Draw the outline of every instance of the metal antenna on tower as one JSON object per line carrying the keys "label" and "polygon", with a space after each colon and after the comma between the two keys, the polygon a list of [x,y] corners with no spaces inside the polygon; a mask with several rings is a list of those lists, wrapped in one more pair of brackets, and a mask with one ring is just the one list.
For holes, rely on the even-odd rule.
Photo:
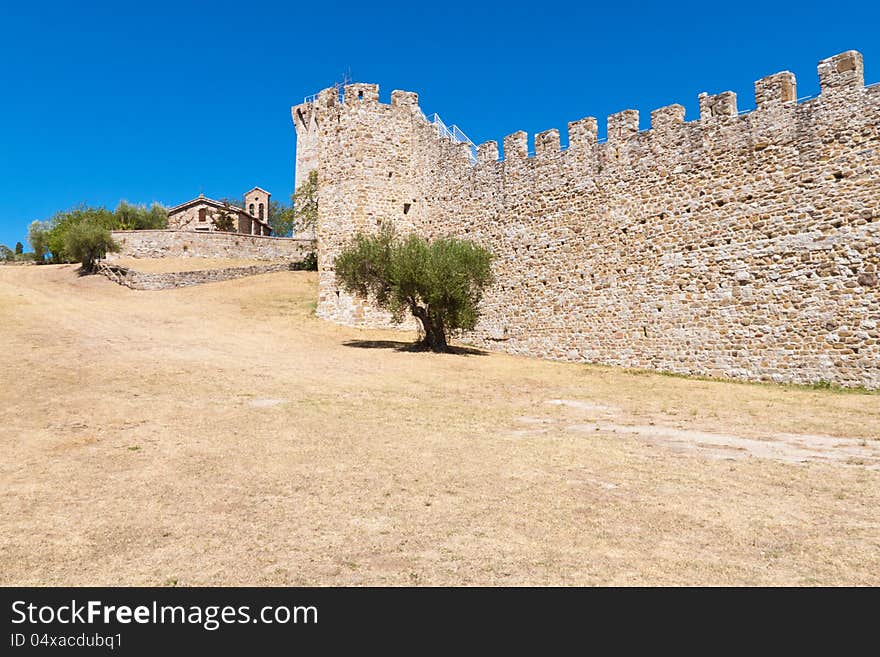
{"label": "metal antenna on tower", "polygon": [[349,68],[341,74],[342,80],[339,82],[335,82],[334,87],[338,90],[342,89],[346,85],[352,82],[351,70],[349,66]]}

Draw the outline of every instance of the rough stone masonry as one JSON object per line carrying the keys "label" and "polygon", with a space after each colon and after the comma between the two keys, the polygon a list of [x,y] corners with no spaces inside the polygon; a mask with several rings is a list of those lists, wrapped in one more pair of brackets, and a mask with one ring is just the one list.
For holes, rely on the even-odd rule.
{"label": "rough stone masonry", "polygon": [[315,251],[315,241],[311,235],[285,238],[214,231],[208,232],[199,232],[192,230],[163,229],[153,230],[112,231],[111,235],[120,246],[120,252],[107,254],[107,261],[125,257],[146,258],[179,257],[210,258],[250,258],[262,260],[284,260],[296,263]]}
{"label": "rough stone masonry", "polygon": [[350,325],[386,325],[388,317],[337,289],[333,268],[335,255],[356,230],[373,230],[383,218],[429,237],[452,235],[473,239],[494,251],[497,281],[484,297],[482,321],[465,340],[488,348],[548,358],[743,379],[801,383],[828,381],[847,386],[880,387],[880,86],[865,87],[861,53],[849,51],[819,62],[820,96],[798,104],[794,74],[784,71],[755,82],[756,110],[739,114],[734,92],[700,96],[700,118],[686,123],[682,105],[671,105],[651,112],[651,130],[639,131],[639,114],[631,109],[608,117],[607,142],[597,140],[597,119],[590,117],[568,124],[569,147],[562,151],[558,129],[535,135],[533,156],[524,131],[504,138],[502,162],[496,141],[480,144],[474,164],[467,145],[443,136],[421,113],[415,92],[393,91],[390,104],[379,103],[378,85],[354,84],[326,90],[291,110],[297,133],[297,178],[317,168],[319,179],[319,316]]}

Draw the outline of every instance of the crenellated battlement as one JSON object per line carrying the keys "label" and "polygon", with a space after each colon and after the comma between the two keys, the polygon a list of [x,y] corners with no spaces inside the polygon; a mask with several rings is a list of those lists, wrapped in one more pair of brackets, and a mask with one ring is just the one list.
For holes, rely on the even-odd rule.
{"label": "crenellated battlement", "polygon": [[[699,96],[700,117],[693,121],[685,121],[685,108],[677,103],[651,111],[651,128],[640,131],[638,110],[624,110],[607,117],[607,143],[620,144],[639,138],[656,142],[684,125],[710,127],[736,119],[744,134],[751,130],[750,121],[764,112],[797,105],[795,75],[788,70],[763,77],[754,83],[755,110],[739,113],[737,107],[737,96],[732,90],[712,95],[704,93]],[[339,111],[388,110],[392,108],[407,108],[427,121],[419,106],[417,92],[395,90],[391,92],[390,103],[380,103],[379,84],[354,83],[343,86],[324,89],[307,102],[292,108],[292,115],[299,134],[307,132],[305,117],[317,117],[322,110],[335,109]],[[851,94],[857,91],[865,92],[863,57],[858,51],[847,51],[819,62],[820,100],[837,100],[841,94]],[[495,148],[484,148],[474,164],[485,165],[492,161],[488,154],[497,153],[496,161],[508,158],[523,159],[540,154],[544,158],[562,150],[553,146],[561,142],[559,129],[550,129],[533,137],[534,150],[530,149],[528,134],[519,131],[504,138],[504,152],[499,152],[495,141]],[[597,120],[592,116],[568,124],[568,144],[576,149],[594,147],[598,141]],[[784,133],[790,126],[776,124],[779,131]],[[797,121],[792,114],[791,122]]]}
{"label": "crenellated battlement", "polygon": [[862,54],[856,51],[851,50],[821,61],[818,66],[818,72],[820,81],[821,93],[824,95],[850,91],[864,87],[864,66]]}
{"label": "crenellated battlement", "polygon": [[[699,95],[700,115],[698,120],[687,122],[685,118],[685,108],[677,103],[651,111],[651,127],[647,130],[639,130],[639,113],[635,110],[625,110],[607,117],[607,142],[619,144],[639,138],[649,142],[661,142],[672,132],[682,129],[685,124],[691,127],[709,127],[736,119],[744,134],[751,132],[751,125],[764,112],[797,107],[795,75],[787,70],[762,78],[754,83],[756,110],[740,113],[737,108],[737,95],[730,90],[715,95],[703,94]],[[861,53],[849,51],[820,62],[819,67],[821,90],[820,98],[827,99],[841,92],[865,91]],[[575,147],[596,145],[597,121],[591,116],[568,124],[568,142]],[[551,131],[546,131],[535,136],[535,154],[549,155],[552,149],[548,150],[544,135]],[[785,132],[798,120],[791,113],[790,125],[779,124],[775,126],[781,134]],[[517,158],[521,157],[521,146],[517,146]]]}
{"label": "crenellated battlement", "polygon": [[421,112],[417,93],[396,90],[382,103],[378,85],[359,83],[325,89],[291,110],[297,133],[297,182],[316,169],[319,175],[319,316],[352,325],[387,325],[388,317],[337,289],[333,271],[334,255],[356,230],[373,230],[383,219],[429,236],[460,235],[485,243],[496,255],[498,282],[484,301],[484,319],[468,340],[486,347],[555,358],[752,379],[807,382],[825,379],[847,385],[880,386],[880,86],[865,87],[862,55],[850,50],[819,62],[820,95],[798,101],[795,75],[783,70],[754,83],[755,110],[740,112],[734,91],[699,95],[699,116],[687,118],[684,106],[675,103],[650,112],[650,128],[641,131],[639,112],[631,108],[606,117],[607,137],[599,139],[598,120],[592,116],[567,123],[567,146],[557,127],[529,136],[524,130],[474,146],[463,135]]}

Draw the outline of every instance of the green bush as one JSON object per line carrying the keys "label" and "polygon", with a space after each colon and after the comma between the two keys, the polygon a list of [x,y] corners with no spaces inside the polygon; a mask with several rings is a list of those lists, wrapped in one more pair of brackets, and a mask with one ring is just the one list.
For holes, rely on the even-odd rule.
{"label": "green bush", "polygon": [[317,271],[317,256],[315,252],[310,252],[300,261],[292,265],[291,269],[299,271]]}
{"label": "green bush", "polygon": [[379,307],[389,310],[397,322],[408,312],[419,320],[425,333],[420,345],[437,352],[448,351],[447,334],[452,330],[474,328],[479,317],[478,305],[484,290],[492,281],[491,263],[492,255],[488,250],[470,241],[451,238],[440,239],[432,242],[414,234],[398,239],[391,224],[384,223],[376,235],[356,234],[335,260],[336,280],[348,292],[364,298],[373,298]]}
{"label": "green bush", "polygon": [[83,272],[92,272],[96,260],[105,257],[107,252],[119,252],[119,246],[112,237],[109,230],[105,227],[95,222],[85,221],[73,225],[66,231],[64,248],[69,257],[81,263]]}

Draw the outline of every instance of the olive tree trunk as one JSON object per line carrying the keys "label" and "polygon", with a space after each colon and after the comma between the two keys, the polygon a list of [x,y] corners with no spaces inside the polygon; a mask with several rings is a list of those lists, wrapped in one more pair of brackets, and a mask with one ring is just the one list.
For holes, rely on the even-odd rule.
{"label": "olive tree trunk", "polygon": [[430,312],[422,306],[414,305],[412,308],[412,314],[420,320],[425,334],[421,344],[426,348],[434,352],[444,352],[448,351],[448,345],[445,332],[445,328],[441,320],[432,316]]}

